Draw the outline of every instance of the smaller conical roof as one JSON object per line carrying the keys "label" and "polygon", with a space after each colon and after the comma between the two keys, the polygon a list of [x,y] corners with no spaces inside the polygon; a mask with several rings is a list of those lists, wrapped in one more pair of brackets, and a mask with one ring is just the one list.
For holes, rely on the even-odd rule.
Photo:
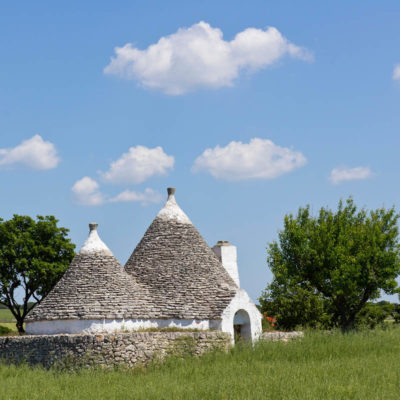
{"label": "smaller conical roof", "polygon": [[[73,260],[64,275],[43,301],[28,314],[27,322],[34,321],[72,319],[113,319],[145,317],[150,307],[146,304],[149,298],[148,291],[141,285],[136,282],[133,277],[126,273],[124,269],[110,250],[99,237],[96,223],[91,223],[89,237]],[[133,294],[136,301],[132,301]]]}

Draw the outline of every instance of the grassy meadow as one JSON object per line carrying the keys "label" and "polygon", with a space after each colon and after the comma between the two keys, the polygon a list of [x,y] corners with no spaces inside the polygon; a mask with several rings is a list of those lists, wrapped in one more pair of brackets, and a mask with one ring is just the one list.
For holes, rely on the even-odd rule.
{"label": "grassy meadow", "polygon": [[3,322],[8,323],[13,322],[15,321],[14,317],[9,309],[5,309],[3,308],[1,309],[0,310],[0,324],[5,323]]}
{"label": "grassy meadow", "polygon": [[8,309],[0,308],[0,327],[2,326],[11,329],[12,332],[17,332],[16,323],[15,319],[11,312]]}
{"label": "grassy meadow", "polygon": [[144,370],[129,371],[125,370],[106,371],[102,370],[57,371],[23,366],[8,366],[0,364],[0,398],[5,400],[96,399],[263,399],[398,399],[400,395],[400,328],[396,326],[385,329],[346,334],[336,333],[308,332],[303,339],[290,342],[263,342],[252,348],[248,346],[238,346],[227,353],[211,353],[200,358],[170,359],[161,365],[153,365]]}

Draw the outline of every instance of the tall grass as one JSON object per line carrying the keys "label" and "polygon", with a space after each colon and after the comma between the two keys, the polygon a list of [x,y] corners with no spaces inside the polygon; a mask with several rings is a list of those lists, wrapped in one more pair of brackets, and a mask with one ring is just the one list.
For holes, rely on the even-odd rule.
{"label": "tall grass", "polygon": [[246,346],[237,347],[228,353],[211,353],[200,358],[170,359],[160,366],[154,365],[145,370],[129,371],[80,370],[75,372],[47,370],[25,366],[12,366],[0,365],[0,399],[61,399],[102,399],[299,399],[400,399],[400,329],[396,327],[390,329],[348,334],[335,333],[307,332],[302,340],[285,343],[281,342],[263,342],[253,348]]}

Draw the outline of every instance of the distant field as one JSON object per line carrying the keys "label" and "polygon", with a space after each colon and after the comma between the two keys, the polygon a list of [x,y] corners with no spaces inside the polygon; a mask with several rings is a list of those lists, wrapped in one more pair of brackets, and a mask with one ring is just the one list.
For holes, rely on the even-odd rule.
{"label": "distant field", "polygon": [[15,323],[16,323],[14,317],[11,312],[7,309],[0,309],[0,326],[4,326],[9,328],[10,329],[15,332],[17,332],[17,329]]}
{"label": "distant field", "polygon": [[346,400],[350,399],[387,400],[398,400],[400,391],[400,328],[393,325],[387,329],[348,334],[315,332],[306,333],[304,340],[289,342],[265,342],[253,347],[237,347],[227,354],[221,353],[208,354],[199,359],[191,358],[183,360],[172,359],[162,366],[152,366],[146,371],[127,371],[79,370],[74,372],[47,370],[23,366],[11,367],[0,364],[0,398],[12,400],[63,400],[78,399],[82,400],[141,399],[165,399],[184,400],[188,399],[263,400],[269,399]]}
{"label": "distant field", "polygon": [[2,324],[2,322],[12,322],[15,320],[14,317],[11,312],[7,309],[0,309],[0,324]]}

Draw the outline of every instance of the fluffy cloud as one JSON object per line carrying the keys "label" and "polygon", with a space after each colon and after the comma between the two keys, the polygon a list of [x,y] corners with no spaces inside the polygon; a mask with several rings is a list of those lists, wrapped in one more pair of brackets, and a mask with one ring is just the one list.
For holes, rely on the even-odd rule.
{"label": "fluffy cloud", "polygon": [[174,162],[174,157],[166,154],[160,146],[151,149],[140,145],[135,147],[131,147],[128,152],[123,154],[119,159],[111,163],[110,168],[107,172],[101,174],[103,179],[108,182],[120,184],[138,184],[143,182],[154,175],[162,175],[166,174],[168,170],[173,168]]}
{"label": "fluffy cloud", "polygon": [[393,80],[400,80],[400,64],[397,64],[394,68],[392,76]]}
{"label": "fluffy cloud", "polygon": [[200,87],[216,89],[225,86],[232,86],[234,81],[242,70],[257,71],[274,63],[286,55],[303,60],[312,60],[312,55],[309,51],[290,42],[274,27],[269,27],[265,30],[253,28],[248,28],[237,34],[233,40],[225,42],[221,29],[211,27],[207,22],[200,22],[188,28],[181,28],[176,33],[160,38],[157,43],[150,45],[147,49],[141,50],[129,43],[122,47],[115,47],[115,56],[104,70],[105,74],[113,74],[123,78],[136,80],[146,87],[160,90],[170,95],[179,95]]}
{"label": "fluffy cloud", "polygon": [[94,205],[100,205],[104,203],[105,199],[103,195],[99,189],[99,185],[96,181],[89,177],[86,176],[81,179],[77,181],[71,189],[73,193],[75,201],[80,204],[93,206]]}
{"label": "fluffy cloud", "polygon": [[143,205],[146,205],[150,203],[158,203],[163,200],[163,196],[159,193],[147,187],[143,193],[127,190],[124,191],[115,197],[109,200],[112,202],[139,202]]}
{"label": "fluffy cloud", "polygon": [[269,140],[257,138],[252,138],[248,144],[240,142],[233,141],[224,147],[217,146],[213,149],[207,149],[196,159],[192,169],[193,172],[202,171],[206,171],[216,178],[227,180],[264,179],[272,179],[291,171],[306,164],[306,157],[300,152],[296,152],[288,148],[278,146]]}
{"label": "fluffy cloud", "polygon": [[99,184],[93,179],[87,176],[86,176],[76,182],[72,188],[71,188],[75,202],[82,205],[94,206],[101,205],[105,203],[126,202],[139,202],[143,205],[146,205],[150,203],[158,203],[163,200],[163,196],[159,193],[147,187],[143,193],[126,190],[114,197],[110,198],[101,192]]}
{"label": "fluffy cloud", "polygon": [[34,135],[32,138],[22,141],[22,143],[13,148],[0,149],[0,166],[8,166],[23,165],[31,169],[38,170],[47,170],[55,168],[58,164],[60,160],[57,155],[57,151],[53,143],[46,141],[39,135]]}
{"label": "fluffy cloud", "polygon": [[338,184],[345,181],[356,180],[361,180],[369,178],[373,175],[372,171],[367,167],[361,167],[349,168],[345,166],[341,166],[343,167],[334,168],[331,172],[329,179],[334,184]]}

